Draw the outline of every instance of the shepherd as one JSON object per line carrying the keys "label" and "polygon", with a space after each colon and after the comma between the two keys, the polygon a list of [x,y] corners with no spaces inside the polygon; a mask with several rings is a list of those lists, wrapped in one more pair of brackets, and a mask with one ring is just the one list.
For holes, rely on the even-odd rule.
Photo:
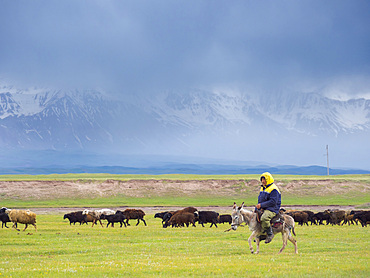
{"label": "shepherd", "polygon": [[261,210],[263,211],[262,215],[260,219],[261,222],[262,232],[260,236],[260,240],[265,239],[266,244],[271,242],[274,236],[270,222],[275,216],[279,213],[281,204],[281,194],[278,188],[274,183],[274,180],[272,176],[269,172],[265,172],[260,176],[260,180],[262,184],[260,190],[258,198],[258,203],[256,206],[256,210]]}

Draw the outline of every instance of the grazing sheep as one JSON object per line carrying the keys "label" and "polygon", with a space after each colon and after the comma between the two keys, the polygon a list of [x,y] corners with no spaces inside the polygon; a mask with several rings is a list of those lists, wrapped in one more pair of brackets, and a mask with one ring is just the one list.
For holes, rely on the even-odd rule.
{"label": "grazing sheep", "polygon": [[345,218],[342,224],[343,225],[348,223],[348,225],[354,224],[353,225],[356,223],[356,225],[358,225],[358,221],[357,220],[353,220],[354,214],[350,214],[350,211],[346,211]]}
{"label": "grazing sheep", "polygon": [[163,217],[163,219],[162,224],[167,223],[168,223],[168,222],[174,214],[176,212],[174,211],[170,211],[166,213]]}
{"label": "grazing sheep", "polygon": [[100,210],[95,210],[97,213],[107,215],[112,215],[116,213],[114,210],[108,209],[98,209]]}
{"label": "grazing sheep", "polygon": [[5,207],[3,207],[0,209],[0,213],[5,213],[7,209],[8,210],[11,211],[9,210],[12,210]]}
{"label": "grazing sheep", "polygon": [[365,211],[363,210],[351,210],[350,213],[352,215],[356,214],[354,213],[359,213]]}
{"label": "grazing sheep", "polygon": [[214,211],[198,211],[194,212],[194,214],[196,221],[198,221],[204,228],[204,224],[209,223],[211,223],[210,227],[212,227],[214,225],[215,225],[217,229],[217,225],[219,213],[218,213]]}
{"label": "grazing sheep", "polygon": [[[95,222],[99,221],[102,227],[103,227],[103,226],[100,219],[100,214],[99,217],[96,215],[95,211],[90,210],[86,209],[82,211],[82,213],[84,217],[84,221],[87,222],[92,222],[92,227],[97,223]],[[90,221],[87,220],[92,220]],[[90,219],[87,219],[88,218]]]}
{"label": "grazing sheep", "polygon": [[223,224],[221,223],[226,223],[231,224],[232,222],[232,218],[230,214],[222,214],[224,215],[219,215],[218,219],[218,223]]}
{"label": "grazing sheep", "polygon": [[[92,210],[85,209],[82,213],[84,216],[84,220],[87,222],[92,222],[92,228],[99,220],[99,222],[103,228],[103,225],[101,221],[101,216],[104,215],[112,215],[116,212],[110,209],[102,209],[96,210],[90,211]],[[88,218],[92,218],[92,221],[87,221],[91,219]],[[89,215],[90,217],[87,216]]]}
{"label": "grazing sheep", "polygon": [[9,218],[8,214],[7,214],[4,212],[0,212],[0,220],[2,223],[2,229],[4,226],[4,224],[6,228],[10,228],[8,227],[7,227],[6,223],[11,222],[10,218]]}
{"label": "grazing sheep", "polygon": [[308,220],[309,216],[308,213],[301,211],[293,211],[291,212],[287,212],[286,214],[291,216],[292,218],[293,216],[294,221],[298,223],[302,226],[305,224],[308,226]]}
{"label": "grazing sheep", "polygon": [[[172,215],[172,214],[173,212],[166,211],[164,212],[156,213],[154,216],[154,218],[158,218],[162,219],[162,224],[166,221],[167,219],[169,220]],[[168,217],[169,216],[168,213],[171,213],[171,216],[169,218]],[[165,221],[165,216],[166,218],[166,219]]]}
{"label": "grazing sheep", "polygon": [[[7,213],[6,214],[6,210],[7,210],[11,211],[12,210],[5,207],[2,207],[0,210],[0,221],[2,221],[2,229],[5,225],[6,228],[10,228],[8,227],[7,227],[6,223],[11,222],[11,221]],[[17,223],[16,226],[17,228]]]}
{"label": "grazing sheep", "polygon": [[80,225],[86,223],[87,225],[87,223],[84,218],[83,212],[81,211],[75,211],[77,212],[72,212],[64,215],[63,219],[68,219],[70,222],[70,226],[73,222],[74,226],[76,222],[80,223]]}
{"label": "grazing sheep", "polygon": [[187,207],[181,210],[176,211],[174,214],[180,213],[182,212],[186,212],[193,213],[197,211],[198,210],[194,207]]}
{"label": "grazing sheep", "polygon": [[168,211],[164,212],[156,213],[154,216],[154,218],[159,218],[163,219],[163,217],[167,212]]}
{"label": "grazing sheep", "polygon": [[23,231],[25,231],[27,228],[29,224],[34,226],[35,227],[35,231],[37,231],[36,222],[36,214],[32,212],[29,210],[14,210],[16,209],[11,210],[7,209],[6,212],[8,215],[10,219],[13,224],[12,228],[13,228],[19,231],[19,229],[17,229],[17,223],[25,224],[25,227]]}
{"label": "grazing sheep", "polygon": [[324,225],[323,221],[325,220],[326,221],[326,225],[328,225],[330,222],[330,218],[329,214],[325,214],[324,212],[319,212],[314,214],[313,219],[320,225]]}
{"label": "grazing sheep", "polygon": [[114,227],[114,223],[120,223],[120,227],[122,227],[123,223],[126,228],[126,223],[123,221],[127,219],[126,218],[122,213],[118,213],[111,215],[107,215],[103,214],[101,215],[101,219],[106,219],[108,221],[107,226],[107,227],[111,224],[112,227]]}
{"label": "grazing sheep", "polygon": [[368,223],[369,221],[370,223],[370,211],[364,211],[356,213],[355,213],[353,217],[353,220],[357,220],[357,218],[360,222],[362,226],[362,227],[366,227]]}
{"label": "grazing sheep", "polygon": [[137,223],[136,226],[139,224],[140,220],[145,224],[143,225],[147,226],[147,225],[144,219],[145,213],[143,210],[139,209],[127,209],[123,211],[116,210],[118,211],[115,213],[122,213],[126,218],[126,223],[129,227],[130,226],[129,221],[131,219],[137,219]]}
{"label": "grazing sheep", "polygon": [[83,214],[84,221],[87,223],[85,224],[92,222],[90,223],[94,223],[96,220],[96,218],[88,214],[84,215]]}
{"label": "grazing sheep", "polygon": [[329,215],[330,219],[330,223],[333,225],[340,225],[341,222],[345,220],[345,216],[346,212],[343,210],[332,210],[328,209],[330,210],[325,210],[324,213]]}
{"label": "grazing sheep", "polygon": [[182,213],[178,213],[172,216],[170,220],[162,226],[165,228],[171,225],[173,227],[183,227],[185,224],[188,228],[190,223],[194,226],[195,226],[195,218],[193,213],[188,212],[184,212]]}
{"label": "grazing sheep", "polygon": [[[186,212],[191,213],[193,213],[197,211],[198,210],[194,207],[187,207],[185,208],[180,210],[168,212],[163,216],[163,218],[162,225],[164,221],[164,226],[168,227],[168,223],[172,217],[173,216],[177,214],[186,213]],[[195,226],[194,224],[193,226]]]}
{"label": "grazing sheep", "polygon": [[304,210],[302,211],[308,214],[308,221],[310,221],[312,226],[312,224],[313,224],[317,225],[316,220],[315,222],[314,215],[315,213],[312,211],[306,210]]}

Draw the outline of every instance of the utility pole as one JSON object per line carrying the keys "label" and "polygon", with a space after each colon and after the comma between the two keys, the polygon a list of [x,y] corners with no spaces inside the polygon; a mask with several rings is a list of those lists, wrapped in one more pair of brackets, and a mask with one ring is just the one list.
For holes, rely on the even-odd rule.
{"label": "utility pole", "polygon": [[326,145],[327,160],[327,174],[329,177],[329,156],[328,145]]}

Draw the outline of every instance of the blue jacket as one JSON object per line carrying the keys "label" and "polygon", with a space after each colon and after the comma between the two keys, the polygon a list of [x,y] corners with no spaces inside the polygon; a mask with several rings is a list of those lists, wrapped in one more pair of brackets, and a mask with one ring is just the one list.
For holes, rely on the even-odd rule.
{"label": "blue jacket", "polygon": [[280,208],[281,204],[281,194],[277,186],[273,183],[274,181],[270,173],[265,173],[261,175],[264,176],[267,182],[267,184],[265,188],[262,184],[261,187],[260,192],[258,198],[258,203],[262,204],[261,205],[261,208],[267,210],[277,213],[279,213]]}

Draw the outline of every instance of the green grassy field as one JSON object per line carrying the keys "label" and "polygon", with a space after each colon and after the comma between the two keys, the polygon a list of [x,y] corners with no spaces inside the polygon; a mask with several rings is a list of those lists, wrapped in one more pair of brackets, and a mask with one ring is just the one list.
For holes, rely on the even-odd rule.
{"label": "green grassy field", "polygon": [[0,229],[1,244],[0,277],[236,277],[370,277],[369,255],[370,238],[368,229],[360,226],[305,226],[296,228],[299,254],[294,254],[294,247],[290,242],[282,254],[277,254],[282,244],[280,236],[276,236],[271,244],[261,244],[260,254],[256,255],[250,254],[246,240],[250,233],[246,227],[241,227],[236,231],[224,232],[230,225],[220,224],[218,228],[201,227],[177,228],[162,229],[159,219],[154,219],[152,214],[145,216],[148,225],[108,228],[74,225],[70,226],[68,221],[63,220],[63,215],[40,215],[37,217],[38,229],[37,233],[32,226],[24,232],[18,232],[13,229]]}
{"label": "green grassy field", "polygon": [[[24,232],[6,228],[0,229],[1,244],[0,277],[240,277],[370,277],[370,240],[368,227],[354,226],[296,226],[299,255],[294,254],[294,247],[290,242],[282,254],[277,254],[282,244],[280,235],[276,236],[271,244],[261,243],[260,254],[256,255],[250,254],[247,241],[250,231],[245,227],[240,227],[237,231],[223,232],[231,226],[222,223],[218,228],[200,227],[162,229],[159,219],[154,219],[152,214],[145,216],[148,226],[136,226],[108,228],[74,225],[70,226],[68,221],[63,220],[63,214],[50,213],[37,215],[38,232],[31,226]],[[72,196],[68,199],[24,200],[15,198],[9,199],[0,199],[0,205],[13,208],[68,207],[166,206],[189,206],[204,207],[209,205],[230,206],[230,214],[233,201],[256,204],[257,194],[245,194],[237,188],[233,196],[147,196],[143,198],[130,198],[122,195],[109,198],[95,198],[77,199]],[[302,205],[354,205],[368,209],[370,192],[361,189],[361,184],[370,184],[370,175],[330,176],[335,182],[351,181],[359,183],[359,189],[348,193],[332,192],[323,196],[314,195],[318,188],[306,190],[304,195],[283,194],[283,204]],[[96,174],[31,176],[0,176],[0,180],[81,180],[79,181],[115,179],[121,180],[138,179],[236,179],[258,179],[259,175],[227,176],[202,176],[180,175],[143,176]],[[285,182],[307,179],[321,180],[330,178],[319,176],[288,176],[278,175],[274,178]]]}

